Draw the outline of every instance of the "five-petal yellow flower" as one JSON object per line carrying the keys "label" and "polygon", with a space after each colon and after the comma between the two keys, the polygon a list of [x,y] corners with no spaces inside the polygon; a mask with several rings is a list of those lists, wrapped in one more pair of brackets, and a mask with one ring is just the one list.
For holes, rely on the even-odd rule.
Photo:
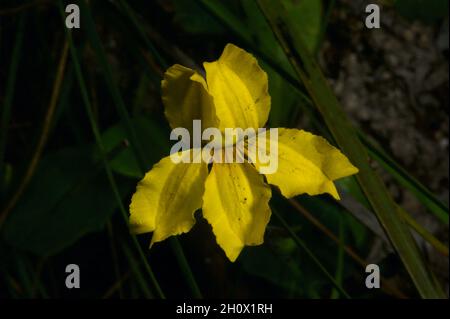
{"label": "five-petal yellow flower", "polygon": [[[277,186],[283,195],[288,198],[304,193],[311,195],[327,193],[339,200],[334,180],[359,172],[340,151],[331,145],[323,138],[301,130],[280,128],[278,138],[278,168],[275,173],[266,175],[266,179],[257,171],[258,163],[214,163],[208,172],[208,163],[174,163],[169,156],[164,158],[151,169],[139,183],[130,205],[130,227],[134,233],[153,232],[151,245],[172,236],[188,232],[195,223],[194,212],[201,208],[204,216],[211,225],[217,241],[230,261],[235,261],[245,245],[257,245],[262,244],[265,230],[270,218],[271,210],[268,203],[271,196],[270,184]],[[268,77],[252,55],[229,43],[217,61],[204,64],[206,79],[193,70],[180,65],[174,65],[166,71],[162,84],[162,97],[165,108],[165,114],[172,128],[183,127],[192,129],[193,119],[201,119],[204,127],[255,129],[264,127],[269,115],[271,99],[268,90]],[[192,156],[191,151],[184,151],[182,156]]]}

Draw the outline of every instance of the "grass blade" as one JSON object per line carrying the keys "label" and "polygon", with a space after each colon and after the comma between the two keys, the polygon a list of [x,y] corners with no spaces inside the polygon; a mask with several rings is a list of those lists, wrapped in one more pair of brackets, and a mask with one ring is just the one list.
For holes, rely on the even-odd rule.
{"label": "grass blade", "polygon": [[288,18],[282,7],[278,4],[268,1],[258,1],[262,11],[295,70],[299,80],[303,82],[315,105],[323,116],[324,120],[339,146],[354,165],[358,167],[360,171],[357,177],[359,183],[390,240],[395,248],[421,296],[425,298],[446,298],[440,288],[436,286],[429,271],[428,271],[408,228],[399,215],[395,204],[382,181],[375,173],[370,166],[367,152],[345,114],[342,110],[337,99],[328,85],[325,78],[316,62],[306,48],[301,38],[292,36],[298,32],[294,25]]}
{"label": "grass blade", "polygon": [[[103,163],[107,176],[120,210],[125,222],[128,223],[128,215],[123,205],[115,180],[108,162],[106,152],[102,142],[100,132],[96,123],[87,91],[86,85],[84,80],[75,46],[74,46],[71,33],[68,29],[66,29],[68,42],[70,47],[71,55],[83,100],[84,104],[98,148],[99,148]],[[134,245],[144,266],[159,297],[164,299],[165,297],[153,272],[135,236],[130,234]],[[61,0],[59,3],[60,11],[64,24],[64,13]]]}
{"label": "grass blade", "polygon": [[449,212],[448,207],[434,196],[430,190],[429,190],[409,174],[397,163],[391,158],[380,148],[374,145],[365,135],[360,132],[358,132],[360,138],[367,149],[370,156],[379,162],[385,170],[393,176],[397,181],[401,185],[413,193],[420,202],[426,207],[441,221],[447,225],[449,224]]}
{"label": "grass blade", "polygon": [[84,0],[80,2],[80,7],[83,14],[87,34],[91,44],[100,63],[107,86],[123,125],[125,127],[131,146],[137,157],[137,158],[143,174],[147,168],[147,162],[141,150],[140,144],[135,131],[132,125],[131,119],[125,105],[117,85],[113,79],[113,75],[109,64],[107,60],[105,51],[96,30],[89,6],[88,6]]}
{"label": "grass blade", "polygon": [[140,288],[144,294],[146,298],[151,299],[152,299],[153,296],[151,292],[148,288],[143,277],[142,277],[139,265],[134,256],[134,255],[127,245],[123,243],[122,245],[122,249],[130,262],[132,273],[136,276],[137,282]]}
{"label": "grass blade", "polygon": [[411,227],[413,229],[425,240],[435,248],[438,252],[447,257],[449,256],[449,248],[426,229],[413,218],[401,207],[397,206],[398,211],[400,215]]}

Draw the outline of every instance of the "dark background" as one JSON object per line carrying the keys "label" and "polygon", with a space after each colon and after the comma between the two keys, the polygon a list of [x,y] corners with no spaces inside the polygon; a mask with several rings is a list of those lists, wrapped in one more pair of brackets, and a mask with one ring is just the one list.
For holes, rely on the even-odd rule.
{"label": "dark background", "polygon": [[[234,26],[253,41],[252,47],[197,0],[127,1],[88,1],[89,12],[81,11],[81,29],[71,31],[80,63],[92,114],[87,113],[72,56],[62,59],[67,33],[56,1],[16,1],[0,0],[0,101],[2,118],[0,136],[0,214],[6,217],[0,229],[0,298],[153,298],[157,295],[106,177],[90,120],[98,126],[125,210],[142,174],[129,142],[120,105],[124,105],[142,146],[147,170],[168,153],[169,127],[164,117],[160,94],[160,81],[166,68],[175,63],[198,68],[202,62],[217,59],[226,43],[232,42],[251,52],[260,50],[287,63],[253,1],[218,1],[227,13],[233,15],[240,24]],[[304,30],[304,39],[317,58],[342,106],[353,122],[407,173],[425,186],[447,211],[446,223],[431,213],[415,194],[399,183],[395,175],[374,159],[373,164],[397,202],[423,227],[448,247],[448,75],[448,1],[378,1],[382,8],[381,29],[369,30],[364,25],[366,1],[283,0]],[[304,210],[275,195],[271,202],[272,209],[282,213],[299,237],[354,298],[385,298],[418,297],[417,293],[401,262],[361,203],[350,179],[339,183],[339,190],[347,194],[341,204],[325,196],[295,198]],[[179,236],[179,241],[203,296],[218,298],[278,297],[289,298],[339,298],[343,297],[274,217],[268,225],[264,246],[245,248],[236,263],[230,263],[217,245],[208,223],[197,212],[198,222],[190,233]],[[298,127],[320,134],[324,123],[314,121],[305,109],[304,101],[286,82],[262,61],[261,65],[268,72],[272,106],[269,127]],[[167,297],[189,297],[194,294],[171,241],[158,243],[149,251],[150,234],[138,236],[139,246]],[[415,233],[418,244],[428,265],[434,272],[439,283],[448,291],[448,248],[446,256]],[[378,263],[390,288],[369,291],[364,284],[366,274],[360,263],[343,252],[344,244],[366,263]],[[64,284],[66,264],[79,264],[81,271],[81,289],[67,289]],[[14,196],[19,198],[5,215]],[[60,65],[64,66],[62,77],[57,76]],[[37,166],[29,170],[34,159]],[[88,14],[94,23],[90,27]]]}

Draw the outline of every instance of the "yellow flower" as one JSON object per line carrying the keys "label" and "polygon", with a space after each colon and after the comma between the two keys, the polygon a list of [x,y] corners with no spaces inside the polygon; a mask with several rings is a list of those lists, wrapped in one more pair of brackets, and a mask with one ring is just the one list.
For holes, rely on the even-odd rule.
{"label": "yellow flower", "polygon": [[[288,198],[304,193],[311,195],[328,193],[339,200],[334,180],[359,172],[341,152],[321,137],[301,130],[279,128],[278,133],[278,168],[275,173],[266,175],[266,183],[263,175],[257,171],[258,163],[214,163],[208,172],[208,163],[174,163],[169,156],[164,158],[152,168],[138,184],[130,205],[130,227],[134,233],[154,232],[150,246],[171,236],[188,232],[195,223],[194,212],[201,208],[203,215],[211,225],[217,241],[230,261],[235,261],[245,245],[262,245],[265,230],[270,218],[271,210],[268,203],[271,196],[270,184],[277,186],[283,195]],[[229,43],[217,61],[204,64],[206,79],[193,70],[180,65],[174,65],[166,71],[162,84],[162,98],[165,108],[165,114],[172,128],[181,127],[192,129],[194,119],[201,119],[204,127],[217,127],[222,131],[226,128],[263,128],[269,116],[271,98],[268,92],[268,77],[252,55]],[[192,156],[192,151],[184,151],[181,156]]]}

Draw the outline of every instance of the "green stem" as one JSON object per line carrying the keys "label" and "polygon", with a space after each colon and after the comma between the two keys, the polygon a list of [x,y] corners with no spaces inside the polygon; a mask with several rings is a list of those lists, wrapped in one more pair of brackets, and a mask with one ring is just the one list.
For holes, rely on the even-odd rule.
{"label": "green stem", "polygon": [[[345,242],[344,229],[344,222],[343,217],[341,214],[339,217],[339,240],[338,247],[337,264],[335,278],[336,282],[340,285],[342,285],[344,266],[344,253],[345,245],[344,240]],[[338,299],[339,297],[339,292],[335,289],[333,289],[333,290],[330,297],[332,299]]]}
{"label": "green stem", "polygon": [[136,155],[138,163],[141,169],[142,173],[146,171],[146,159],[143,153],[136,133],[127,110],[116,83],[115,83],[111,69],[106,57],[105,51],[96,30],[94,21],[91,14],[90,9],[85,0],[80,1],[80,6],[85,18],[84,20],[86,27],[87,34],[89,38],[95,53],[100,63],[107,86],[113,100],[114,104],[124,126],[132,148]]}
{"label": "green stem", "polygon": [[[119,206],[120,211],[124,220],[128,225],[128,216],[121,199],[119,191],[107,159],[106,152],[102,142],[100,132],[95,121],[87,91],[86,85],[82,73],[78,57],[72,38],[71,32],[65,28],[66,30],[67,38],[69,42],[70,50],[75,69],[76,74],[80,88],[82,97],[95,139],[100,152],[108,180],[112,189],[116,201]],[[165,296],[140,246],[135,236],[130,234],[134,245],[156,291],[160,298],[165,298]],[[64,13],[61,0],[59,4],[61,15],[64,22]]]}
{"label": "green stem", "polygon": [[174,252],[183,273],[192,292],[194,297],[199,299],[203,298],[199,288],[192,273],[180,243],[176,238],[173,237],[169,239],[172,248]]}

